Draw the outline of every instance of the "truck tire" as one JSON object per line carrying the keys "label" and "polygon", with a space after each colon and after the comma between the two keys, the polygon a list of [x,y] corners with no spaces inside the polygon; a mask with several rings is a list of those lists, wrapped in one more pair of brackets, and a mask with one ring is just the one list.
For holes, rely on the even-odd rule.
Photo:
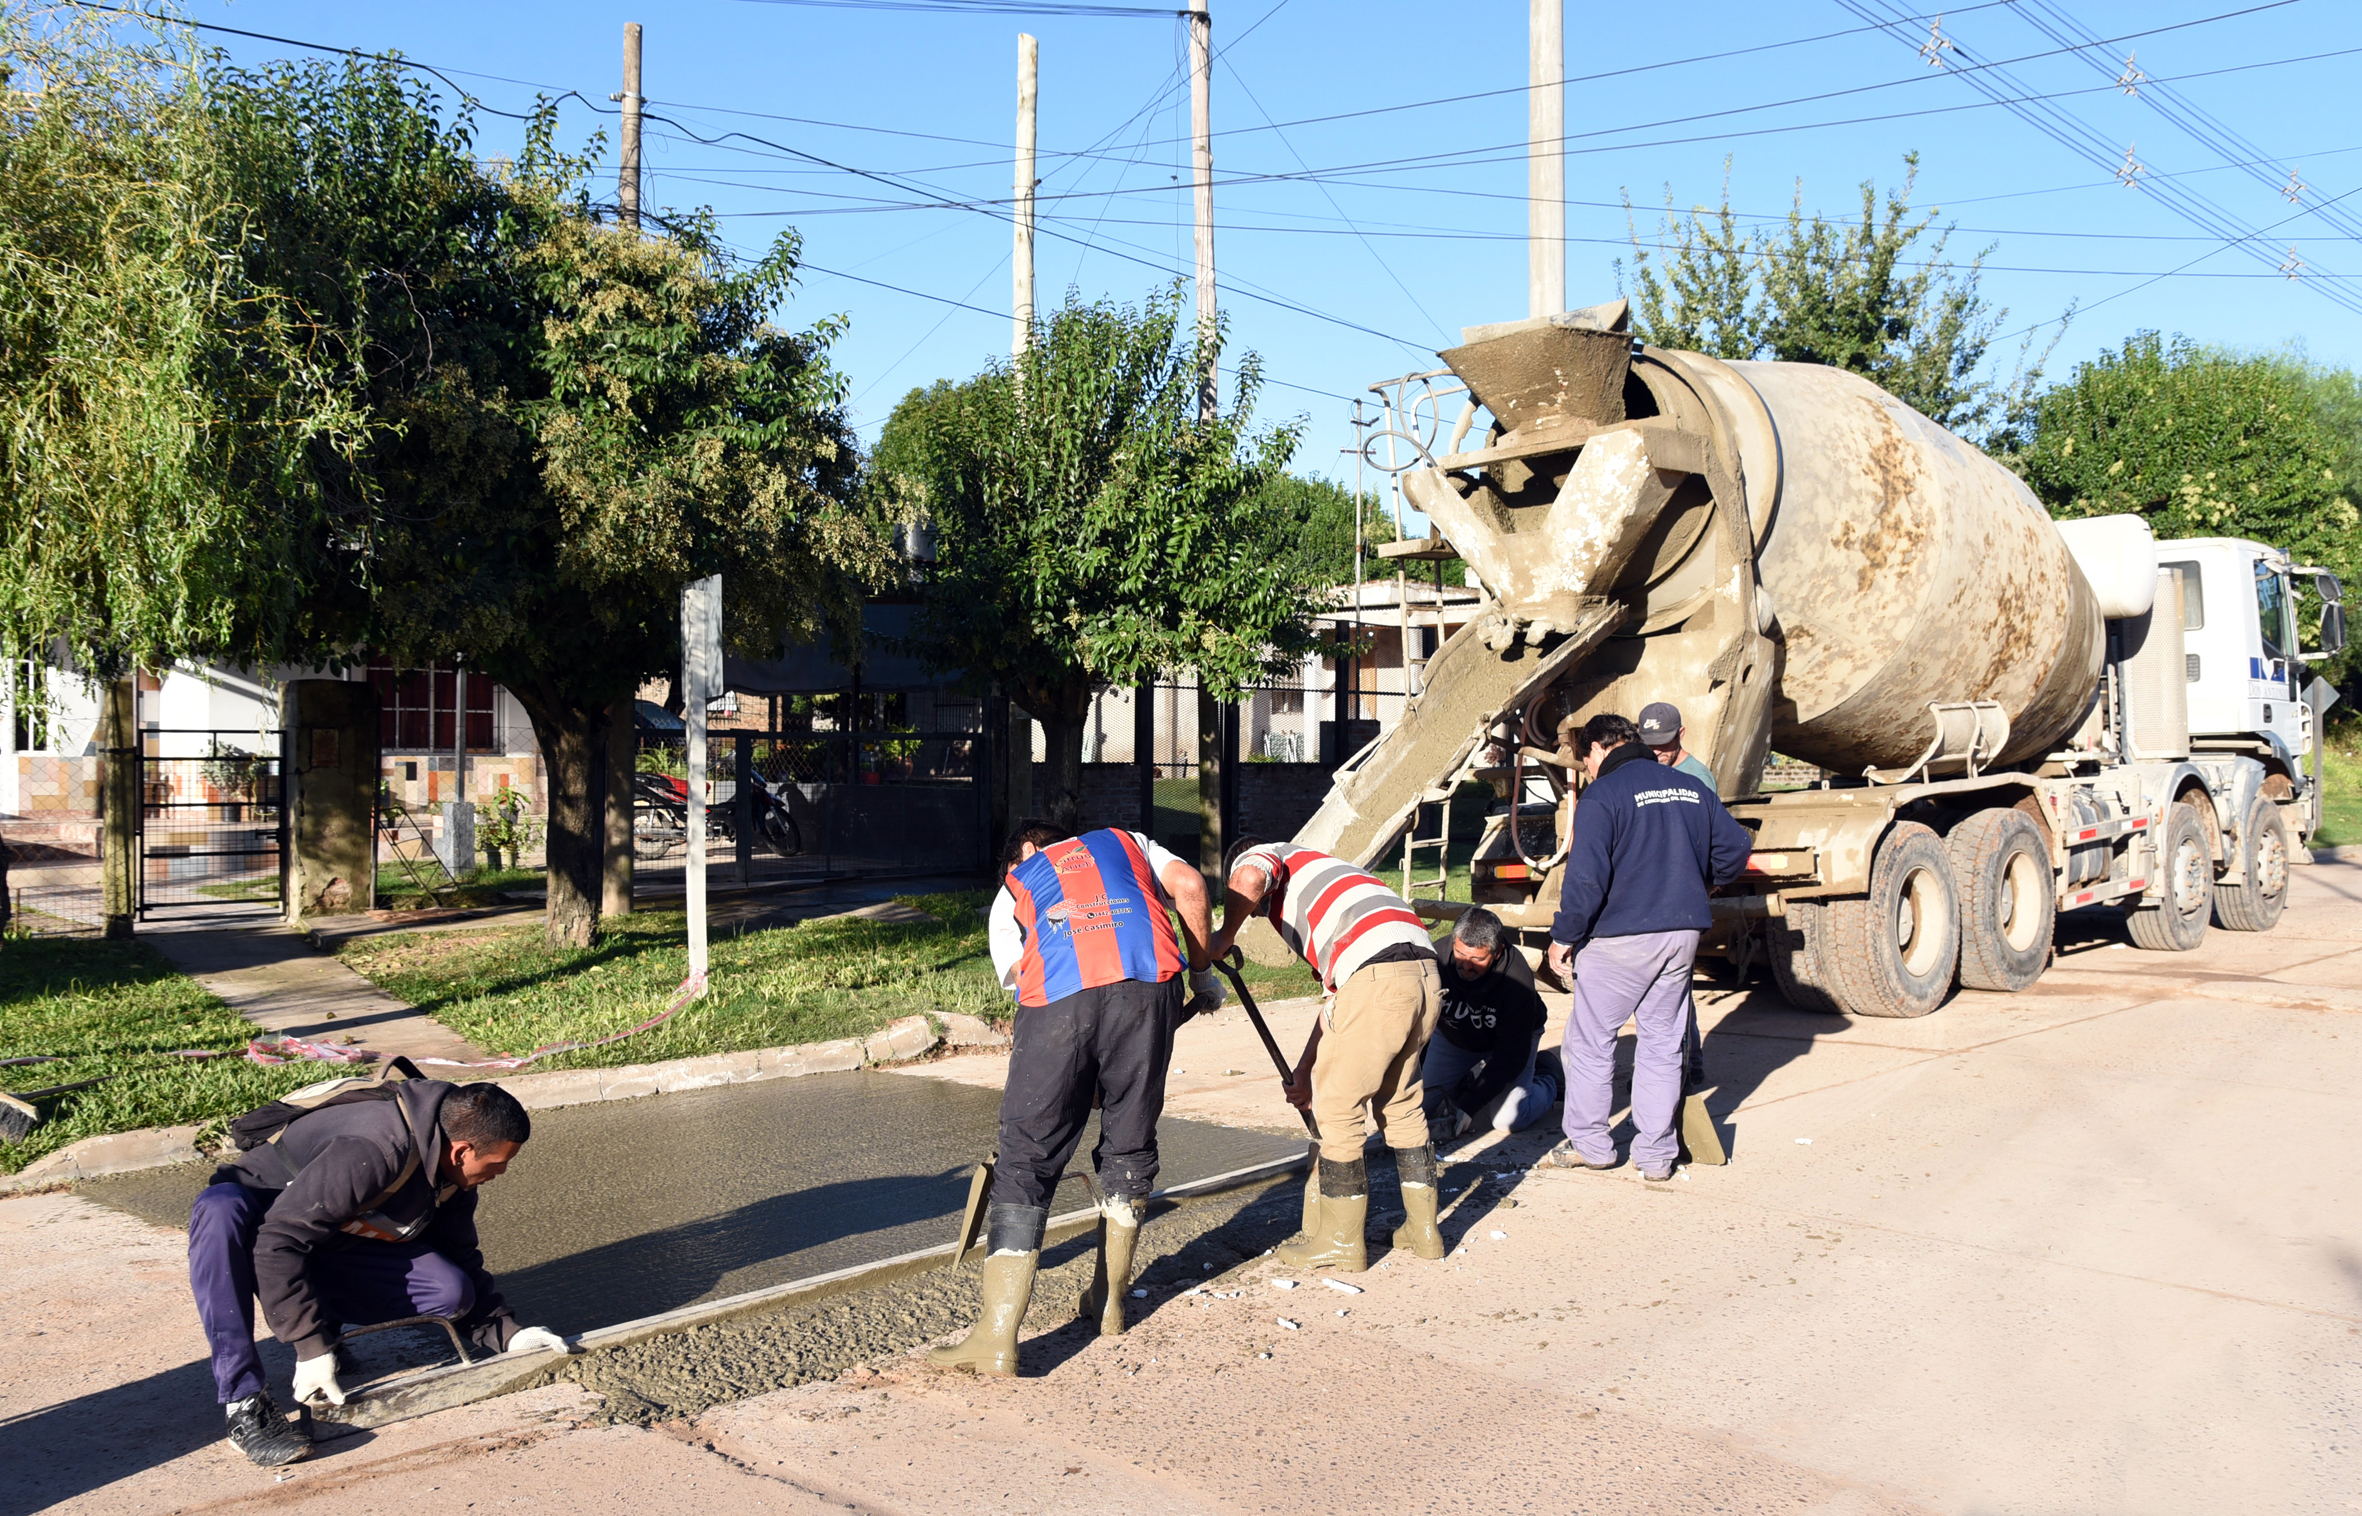
{"label": "truck tire", "polygon": [[2056,888],[2046,839],[2031,817],[2015,808],[1992,808],[1977,813],[1950,831],[1947,844],[1959,899],[1960,931],[1959,979],[1964,988],[2015,993],[2032,985],[2048,966],[2056,914]]}
{"label": "truck tire", "polygon": [[1960,952],[1959,895],[1945,843],[1929,827],[1908,822],[1895,825],[1877,850],[1867,895],[1833,900],[1827,908],[1826,960],[1837,976],[1833,989],[1840,1009],[1855,1015],[1897,1018],[1924,1016],[1939,1007],[1951,993]]}
{"label": "truck tire", "polygon": [[2136,946],[2150,951],[2190,951],[2203,942],[2214,897],[2212,860],[2203,823],[2191,805],[2176,801],[2168,807],[2156,864],[2160,893],[2156,899],[2139,902],[2127,917],[2128,932]]}
{"label": "truck tire", "polygon": [[2277,923],[2285,904],[2290,853],[2285,824],[2279,806],[2262,796],[2253,801],[2240,842],[2243,883],[2214,886],[2213,919],[2216,926],[2235,931],[2268,931]]}
{"label": "truck tire", "polygon": [[1797,1010],[1822,1014],[1839,1014],[1839,1007],[1829,991],[1831,981],[1826,962],[1826,902],[1819,899],[1786,901],[1784,916],[1768,918],[1769,960],[1773,977],[1783,997]]}

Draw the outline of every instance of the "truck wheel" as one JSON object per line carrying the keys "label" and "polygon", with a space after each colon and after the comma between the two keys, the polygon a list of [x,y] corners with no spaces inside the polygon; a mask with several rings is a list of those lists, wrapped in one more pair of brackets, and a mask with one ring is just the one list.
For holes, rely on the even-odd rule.
{"label": "truck wheel", "polygon": [[2031,986],[2045,972],[2051,950],[2057,898],[2046,839],[2029,815],[2010,807],[1980,811],[1952,830],[1947,841],[1960,907],[1959,981],[1967,988],[2014,993]]}
{"label": "truck wheel", "polygon": [[1794,1009],[1821,1014],[1838,1014],[1840,1008],[1829,992],[1831,981],[1826,962],[1826,903],[1820,899],[1786,901],[1784,916],[1768,918],[1769,960],[1774,979],[1782,995]]}
{"label": "truck wheel", "polygon": [[1934,1011],[1949,996],[1960,954],[1958,893],[1945,843],[1929,828],[1917,823],[1900,823],[1891,830],[1876,854],[1867,895],[1836,900],[1828,905],[1827,960],[1836,973],[1835,994],[1841,1009],[1858,1016],[1915,1017]]}
{"label": "truck wheel", "polygon": [[2203,941],[2213,900],[2213,865],[2202,822],[2193,808],[2178,800],[2169,806],[2158,853],[2159,897],[2136,906],[2127,919],[2128,932],[2136,946],[2151,951],[2190,951]]}
{"label": "truck wheel", "polygon": [[2273,928],[2283,911],[2288,881],[2289,849],[2285,825],[2278,805],[2259,796],[2249,812],[2240,847],[2244,883],[2214,886],[2213,914],[2214,924],[2233,931],[2264,931]]}

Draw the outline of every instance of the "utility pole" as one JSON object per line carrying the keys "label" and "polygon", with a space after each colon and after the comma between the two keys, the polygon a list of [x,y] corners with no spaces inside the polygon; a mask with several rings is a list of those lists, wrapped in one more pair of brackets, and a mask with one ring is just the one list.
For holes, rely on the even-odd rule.
{"label": "utility pole", "polygon": [[[1195,239],[1195,282],[1200,362],[1199,405],[1200,422],[1211,423],[1218,414],[1218,378],[1214,345],[1217,327],[1210,122],[1211,19],[1204,0],[1188,12]],[[1223,800],[1234,790],[1224,776],[1237,759],[1225,739],[1236,732],[1207,686],[1205,672],[1200,669],[1197,682],[1200,833],[1200,865],[1216,897],[1220,895],[1229,819]]]}
{"label": "utility pole", "polygon": [[1018,89],[1014,185],[1013,311],[1012,358],[1021,359],[1028,347],[1035,305],[1034,282],[1034,257],[1038,43],[1031,34],[1018,35]]}
{"label": "utility pole", "polygon": [[623,222],[636,230],[640,225],[642,73],[642,26],[637,22],[624,25],[623,90],[612,98],[621,102],[619,190],[619,205]]}
{"label": "utility pole", "polygon": [[[631,913],[634,890],[634,775],[637,757],[637,710],[635,697],[626,696],[608,709],[603,748],[594,758],[603,841],[601,916],[618,917]],[[618,201],[621,221],[635,231],[640,227],[642,74],[642,26],[635,22],[624,27],[623,90],[612,98],[621,103]]]}
{"label": "utility pole", "polygon": [[1203,362],[1200,383],[1200,420],[1212,421],[1218,410],[1218,378],[1212,349],[1217,326],[1214,250],[1212,159],[1210,140],[1210,15],[1202,3],[1188,13],[1189,28],[1195,240],[1195,277],[1198,326]]}
{"label": "utility pole", "polygon": [[1529,0],[1529,317],[1552,315],[1565,310],[1565,134],[1563,0]]}

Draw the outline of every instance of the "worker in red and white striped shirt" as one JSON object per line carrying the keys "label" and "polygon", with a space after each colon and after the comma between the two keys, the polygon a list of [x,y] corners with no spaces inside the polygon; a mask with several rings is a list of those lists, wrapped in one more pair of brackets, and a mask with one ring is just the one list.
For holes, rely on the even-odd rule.
{"label": "worker in red and white striped shirt", "polygon": [[1225,920],[1211,951],[1222,958],[1248,920],[1261,914],[1320,977],[1328,998],[1295,1075],[1288,1099],[1313,1111],[1320,1133],[1317,1169],[1308,1191],[1304,1238],[1277,1250],[1282,1261],[1298,1268],[1330,1267],[1356,1273],[1368,1267],[1363,1232],[1368,1210],[1364,1106],[1393,1151],[1407,1218],[1393,1244],[1424,1258],[1441,1258],[1445,1250],[1437,1225],[1437,1168],[1423,1108],[1420,1061],[1441,1009],[1440,978],[1428,930],[1402,899],[1364,869],[1312,849],[1246,837],[1227,856]]}

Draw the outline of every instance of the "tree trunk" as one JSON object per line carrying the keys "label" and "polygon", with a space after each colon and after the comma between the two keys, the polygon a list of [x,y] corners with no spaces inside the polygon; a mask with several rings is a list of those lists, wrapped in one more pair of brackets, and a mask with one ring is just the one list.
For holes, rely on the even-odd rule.
{"label": "tree trunk", "polygon": [[1044,784],[1034,798],[1038,815],[1062,827],[1079,830],[1082,824],[1081,803],[1082,745],[1095,690],[1088,677],[1071,679],[1028,695],[1027,703],[1044,726],[1046,754]]}
{"label": "tree trunk", "polygon": [[606,712],[561,701],[546,701],[512,687],[511,692],[526,709],[545,762],[548,788],[548,826],[546,846],[546,940],[552,948],[588,948],[600,914],[606,824],[597,781],[604,757]]}
{"label": "tree trunk", "polygon": [[636,702],[628,697],[609,708],[603,798],[606,850],[601,914],[607,918],[631,914],[634,882],[633,821],[637,743]]}

